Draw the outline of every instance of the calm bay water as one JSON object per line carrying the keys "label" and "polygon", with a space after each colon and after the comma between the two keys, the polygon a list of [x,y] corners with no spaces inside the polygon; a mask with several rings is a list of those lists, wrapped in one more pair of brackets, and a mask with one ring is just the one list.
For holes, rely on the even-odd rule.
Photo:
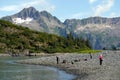
{"label": "calm bay water", "polygon": [[59,69],[44,66],[36,65],[32,65],[22,64],[14,63],[14,61],[23,59],[24,58],[16,57],[0,57],[0,80],[73,80],[71,79],[75,78],[75,76],[68,74],[63,71],[57,70]]}

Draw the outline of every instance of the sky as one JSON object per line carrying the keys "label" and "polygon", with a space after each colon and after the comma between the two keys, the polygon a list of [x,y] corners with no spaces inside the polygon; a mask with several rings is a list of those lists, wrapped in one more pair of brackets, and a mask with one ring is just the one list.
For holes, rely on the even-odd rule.
{"label": "sky", "polygon": [[52,14],[52,15],[57,17],[57,18],[63,22],[66,19],[81,19],[85,18],[98,16],[102,17],[106,17],[110,18],[115,17],[120,17],[120,9],[119,11],[120,5],[119,6],[120,0],[0,0],[0,18],[5,16],[9,16],[19,12],[20,11],[24,8],[27,8],[32,6],[33,7],[37,9],[35,10],[41,11],[45,10]]}

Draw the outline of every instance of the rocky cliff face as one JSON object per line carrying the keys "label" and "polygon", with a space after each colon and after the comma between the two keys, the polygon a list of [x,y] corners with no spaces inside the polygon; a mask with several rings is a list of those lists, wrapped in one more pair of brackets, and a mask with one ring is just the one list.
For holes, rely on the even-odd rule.
{"label": "rocky cliff face", "polygon": [[67,20],[63,23],[67,26],[67,28],[75,33],[78,37],[82,37],[86,39],[89,39],[93,48],[96,49],[109,48],[107,49],[115,47],[120,47],[119,45],[120,43],[120,25],[119,27],[120,23],[120,17],[114,18],[109,18],[95,17],[91,17],[89,18],[88,18],[80,20],[73,19],[69,20]]}
{"label": "rocky cliff face", "polygon": [[90,17],[85,19],[79,20],[81,19],[66,19],[64,23],[63,23],[58,19],[54,16],[53,16],[49,13],[46,11],[44,11],[40,12],[35,9],[36,8],[30,7],[29,8],[25,8],[21,11],[18,13],[11,16],[4,17],[1,19],[7,20],[19,25],[25,26],[31,29],[39,31],[44,32],[55,34],[63,36],[66,36],[68,32],[69,33],[71,32],[76,37],[83,37],[85,39],[89,39],[93,48],[96,49],[101,49],[106,48],[108,49],[114,47],[120,47],[120,17],[112,18],[94,17]]}

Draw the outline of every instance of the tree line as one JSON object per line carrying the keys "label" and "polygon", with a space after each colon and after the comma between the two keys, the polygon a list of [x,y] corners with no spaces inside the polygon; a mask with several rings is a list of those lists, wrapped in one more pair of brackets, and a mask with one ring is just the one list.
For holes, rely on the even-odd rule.
{"label": "tree line", "polygon": [[21,53],[25,51],[25,50],[29,50],[32,53],[38,53],[43,52],[48,53],[65,52],[79,52],[81,50],[91,49],[91,47],[88,40],[85,40],[81,38],[75,38],[70,34],[68,34],[66,38],[64,37],[59,36],[52,34],[45,33],[41,32],[34,31],[27,28],[28,27],[24,27],[17,25],[13,24],[10,22],[2,20],[0,20],[0,53],[11,52]]}

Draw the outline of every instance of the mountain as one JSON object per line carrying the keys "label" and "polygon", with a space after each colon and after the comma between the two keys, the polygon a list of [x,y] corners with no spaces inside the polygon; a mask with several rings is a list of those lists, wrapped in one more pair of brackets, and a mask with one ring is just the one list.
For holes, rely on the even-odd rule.
{"label": "mountain", "polygon": [[115,47],[118,48],[120,48],[120,25],[120,17],[111,18],[97,17],[91,17],[83,19],[66,19],[63,24],[57,17],[53,16],[49,13],[46,11],[40,11],[42,12],[37,11],[34,7],[28,7],[30,8],[25,8],[21,11],[16,14],[15,14],[11,16],[7,16],[2,18],[3,19],[11,22],[15,24],[25,26],[33,30],[37,30],[37,31],[50,33],[55,34],[62,36],[67,36],[68,33],[73,33],[71,34],[75,37],[74,38],[78,37],[82,37],[89,40],[93,49],[111,49]]}
{"label": "mountain", "polygon": [[30,28],[30,29],[39,31],[44,32],[50,33],[54,34],[52,33],[59,35],[64,35],[66,31],[64,30],[64,26],[65,27],[61,21],[54,16],[53,16],[49,13],[47,11],[43,11],[41,12],[37,11],[34,7],[28,7],[30,8],[25,8],[18,13],[11,16],[3,17],[2,19],[9,21],[18,25],[20,25]]}
{"label": "mountain", "polygon": [[120,25],[119,27],[120,23],[120,17],[113,18],[109,18],[95,17],[89,17],[91,18],[81,19],[83,20],[75,19],[68,19],[64,22],[64,26],[65,24],[69,30],[70,31],[71,31],[79,37],[84,37],[82,38],[90,40],[90,42],[93,48],[96,49],[104,49],[102,48],[106,49],[104,48],[108,49],[112,49],[114,47],[119,48],[120,46]]}

